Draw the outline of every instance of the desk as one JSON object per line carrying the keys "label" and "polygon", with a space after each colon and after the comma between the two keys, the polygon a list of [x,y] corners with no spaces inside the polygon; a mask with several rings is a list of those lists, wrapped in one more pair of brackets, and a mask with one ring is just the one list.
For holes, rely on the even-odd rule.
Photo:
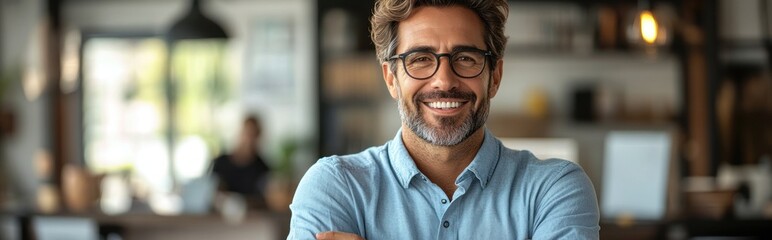
{"label": "desk", "polygon": [[103,215],[91,216],[99,223],[102,234],[113,229],[120,231],[126,240],[137,239],[146,240],[161,239],[165,240],[218,239],[285,239],[289,231],[289,223],[290,217],[289,213],[278,213],[265,211],[249,212],[243,223],[230,223],[226,221],[219,215],[191,215],[175,216],[139,215],[107,216]]}
{"label": "desk", "polygon": [[104,238],[107,234],[118,233],[123,239],[130,240],[134,239],[147,240],[161,239],[166,240],[193,240],[200,239],[204,240],[217,239],[263,239],[268,240],[285,239],[289,231],[290,213],[284,213],[272,212],[265,210],[250,211],[242,223],[230,223],[226,221],[218,214],[165,216],[156,215],[151,213],[130,213],[121,215],[111,216],[98,213],[74,214],[55,214],[51,215],[37,214],[14,214],[21,222],[22,239],[34,239],[34,227],[30,219],[47,217],[58,218],[86,219],[94,222],[98,227],[100,235]]}
{"label": "desk", "polygon": [[725,220],[686,219],[662,222],[637,223],[630,226],[621,226],[611,223],[601,223],[600,239],[629,239],[633,240],[656,239],[691,239],[697,237],[720,237],[723,239],[772,239],[772,219],[736,220],[729,219]]}

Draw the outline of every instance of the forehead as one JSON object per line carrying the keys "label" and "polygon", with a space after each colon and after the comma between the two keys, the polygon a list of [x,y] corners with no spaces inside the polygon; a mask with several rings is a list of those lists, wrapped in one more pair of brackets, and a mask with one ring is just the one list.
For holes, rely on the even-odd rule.
{"label": "forehead", "polygon": [[409,17],[399,23],[397,32],[399,41],[397,51],[399,53],[411,49],[419,47],[428,47],[437,51],[446,52],[458,46],[472,46],[482,49],[486,49],[484,39],[484,27],[482,22],[475,12],[465,7],[459,6],[436,7],[436,6],[417,7]]}

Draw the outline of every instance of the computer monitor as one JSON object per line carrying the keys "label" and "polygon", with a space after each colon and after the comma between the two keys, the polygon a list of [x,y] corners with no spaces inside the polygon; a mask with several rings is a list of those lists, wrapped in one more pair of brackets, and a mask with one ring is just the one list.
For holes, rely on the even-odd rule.
{"label": "computer monitor", "polygon": [[672,142],[671,134],[667,131],[650,131],[612,131],[608,133],[605,142],[605,147],[602,186],[601,209],[601,216],[605,219],[632,218],[638,220],[659,220],[664,218],[667,210],[668,177],[671,158]]}
{"label": "computer monitor", "polygon": [[73,217],[41,216],[32,218],[32,228],[36,239],[41,240],[99,240],[99,235],[97,223],[91,219],[87,218]]}

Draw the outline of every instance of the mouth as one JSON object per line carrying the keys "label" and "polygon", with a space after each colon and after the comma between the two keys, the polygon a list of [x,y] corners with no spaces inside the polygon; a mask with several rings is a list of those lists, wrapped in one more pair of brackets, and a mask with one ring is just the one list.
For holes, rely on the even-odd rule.
{"label": "mouth", "polygon": [[466,106],[469,101],[461,100],[437,100],[435,101],[431,101],[423,102],[423,105],[430,109],[433,113],[440,115],[454,115],[460,112],[463,107]]}
{"label": "mouth", "polygon": [[438,109],[451,109],[460,107],[461,105],[465,103],[466,102],[450,101],[443,101],[441,102],[426,102],[425,104],[431,108]]}
{"label": "mouth", "polygon": [[414,100],[416,104],[420,104],[427,112],[433,115],[442,117],[455,116],[462,114],[469,104],[470,103],[475,101],[476,97],[474,93],[470,92],[463,92],[454,89],[450,91],[439,91],[424,93],[420,93],[415,96]]}

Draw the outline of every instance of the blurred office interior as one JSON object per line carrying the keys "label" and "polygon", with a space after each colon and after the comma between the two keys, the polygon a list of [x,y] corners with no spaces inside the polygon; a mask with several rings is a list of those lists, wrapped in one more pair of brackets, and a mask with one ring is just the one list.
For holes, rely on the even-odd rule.
{"label": "blurred office interior", "polygon": [[[0,239],[285,239],[292,191],[306,169],[322,156],[354,153],[392,139],[401,124],[395,102],[387,92],[369,35],[369,18],[374,2],[367,0],[0,0],[0,213]],[[510,148],[530,150],[542,158],[560,157],[581,165],[594,184],[601,212],[601,239],[771,239],[772,218],[772,42],[772,2],[765,0],[511,0],[506,32],[509,38],[504,58],[504,77],[498,95],[493,99],[487,127]],[[211,160],[235,148],[244,116],[258,116],[263,127],[259,149],[269,167],[261,204],[251,205],[241,195],[221,191],[211,172]]]}

